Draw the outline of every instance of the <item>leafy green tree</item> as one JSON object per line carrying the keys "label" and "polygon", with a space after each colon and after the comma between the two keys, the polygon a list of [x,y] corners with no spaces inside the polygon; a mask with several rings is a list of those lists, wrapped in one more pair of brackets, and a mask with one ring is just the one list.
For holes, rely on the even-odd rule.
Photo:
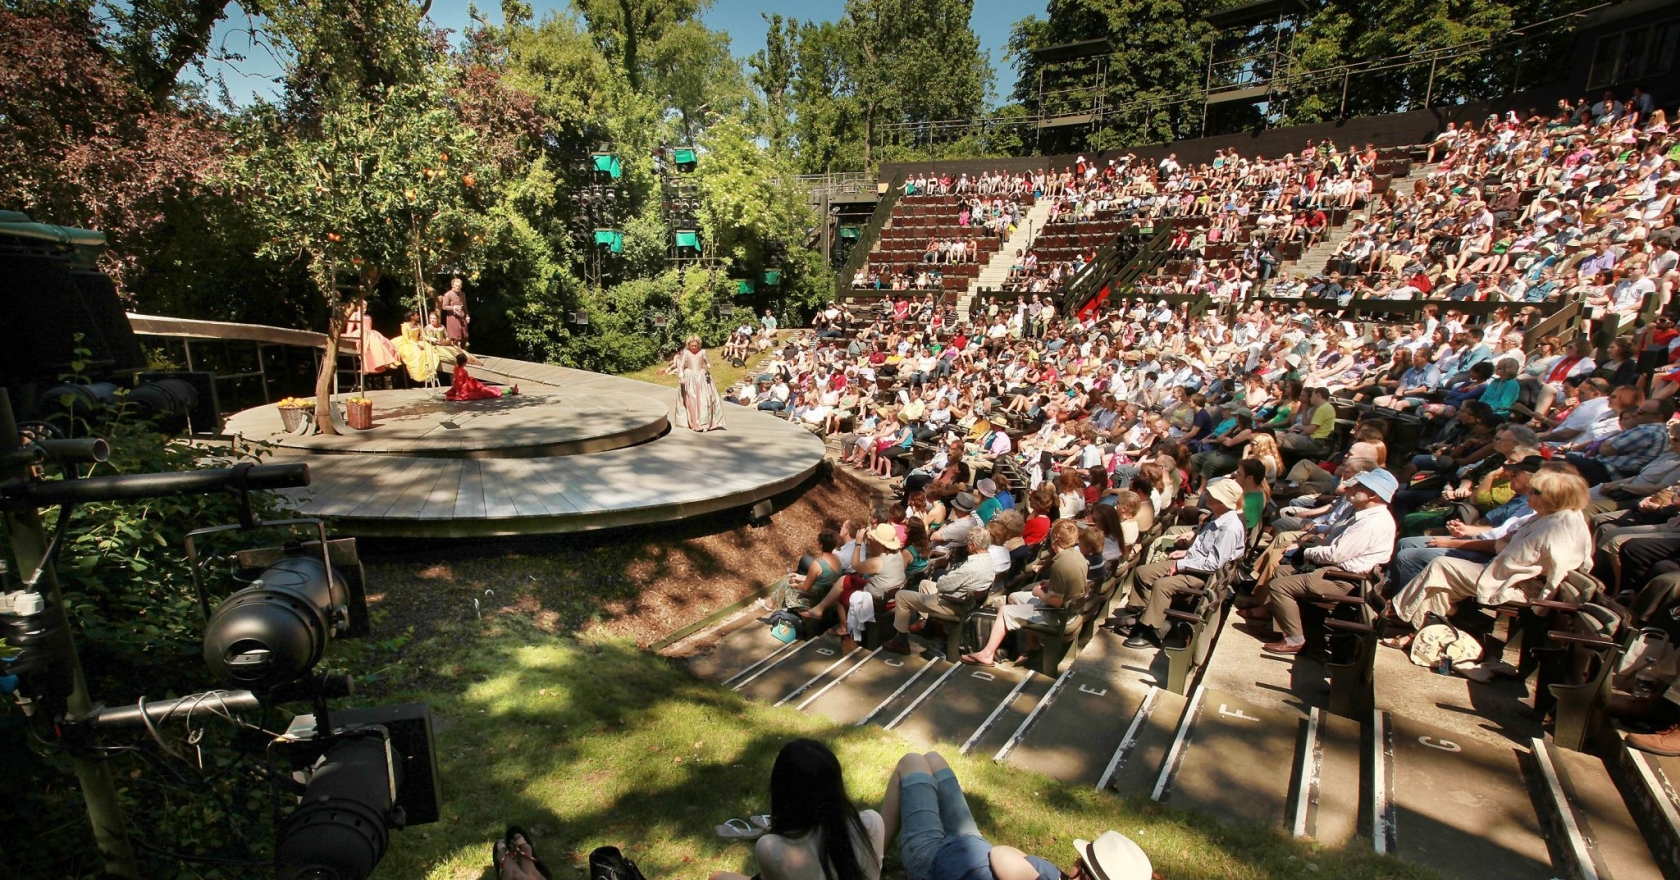
{"label": "leafy green tree", "polygon": [[694,19],[710,5],[710,0],[573,0],[573,6],[582,16],[601,53],[621,71],[632,91],[641,91],[648,76],[657,45],[681,23]]}
{"label": "leafy green tree", "polygon": [[[1049,0],[1046,19],[1029,18],[1016,23],[1008,46],[1018,74],[1015,99],[1031,116],[1084,113],[1099,100],[1109,108],[1126,108],[1090,131],[1046,132],[1048,139],[1039,146],[1044,151],[1110,148],[1199,135],[1201,101],[1174,103],[1172,99],[1192,96],[1205,85],[1206,53],[1212,30],[1201,18],[1214,4],[1208,0]],[[1041,62],[1029,53],[1034,49],[1106,37],[1114,48],[1107,58],[1107,74],[1100,89],[1077,75],[1088,60]],[[1089,84],[1088,90],[1040,103],[1039,87],[1042,73],[1046,92]]]}
{"label": "leafy green tree", "polygon": [[[1584,0],[1455,0],[1451,3],[1416,0],[1376,4],[1329,0],[1314,15],[1295,43],[1295,63],[1303,70],[1324,70],[1350,65],[1371,65],[1385,68],[1355,73],[1346,79],[1347,99],[1343,107],[1344,77],[1331,74],[1307,85],[1289,106],[1285,120],[1290,123],[1314,122],[1343,115],[1380,114],[1430,105],[1447,105],[1508,94],[1517,81],[1515,48],[1523,49],[1522,62],[1530,78],[1544,79],[1570,48],[1568,29],[1552,29],[1520,42],[1509,35],[1514,27],[1534,24],[1593,4]],[[1413,63],[1394,65],[1390,60],[1408,55]]]}
{"label": "leafy green tree", "polygon": [[753,110],[752,120],[776,153],[783,152],[791,148],[790,119],[792,112],[795,73],[798,62],[798,40],[799,24],[780,15],[781,14],[761,14],[767,26],[766,45],[748,60],[749,80],[762,97]]}
{"label": "leafy green tree", "polygon": [[871,163],[873,146],[880,141],[881,125],[978,117],[992,83],[990,65],[971,26],[973,0],[847,0],[841,27],[849,30],[847,62],[855,99],[862,115],[865,166]]}
{"label": "leafy green tree", "polygon": [[284,63],[285,109],[292,119],[308,127],[340,102],[380,99],[386,90],[401,84],[423,81],[441,50],[441,35],[423,28],[423,17],[430,3],[417,4],[408,0],[273,0],[267,14],[266,36]]}
{"label": "leafy green tree", "polygon": [[[234,0],[128,0],[123,3],[105,4],[105,10],[117,27],[116,42],[133,82],[156,108],[163,108],[176,90],[180,74],[189,67],[200,66],[209,53],[212,35],[217,24],[226,19],[229,7],[236,5]],[[261,13],[258,0],[238,4],[251,13]]]}
{"label": "leafy green tree", "polygon": [[853,31],[841,22],[805,22],[798,25],[795,46],[796,65],[792,88],[794,118],[793,131],[800,169],[805,173],[825,173],[866,168],[869,154],[867,144],[862,136],[862,116],[853,79]]}

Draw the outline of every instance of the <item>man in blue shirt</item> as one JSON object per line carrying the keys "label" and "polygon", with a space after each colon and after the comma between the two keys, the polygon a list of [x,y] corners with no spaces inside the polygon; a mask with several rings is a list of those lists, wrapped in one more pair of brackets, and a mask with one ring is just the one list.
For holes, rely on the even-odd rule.
{"label": "man in blue shirt", "polygon": [[[1645,400],[1632,415],[1634,424],[1602,441],[1591,453],[1571,452],[1566,457],[1592,485],[1635,475],[1667,449],[1668,439],[1666,424],[1676,411],[1672,398]],[[1630,414],[1623,412],[1624,419]]]}
{"label": "man in blue shirt", "polygon": [[1180,536],[1179,543],[1188,545],[1170,552],[1165,559],[1139,567],[1135,575],[1133,593],[1115,623],[1115,629],[1129,635],[1125,646],[1131,648],[1159,646],[1169,627],[1166,615],[1176,594],[1191,588],[1200,588],[1218,571],[1241,560],[1246,549],[1247,533],[1242,518],[1242,491],[1234,480],[1219,480],[1207,487],[1209,517],[1193,532]]}

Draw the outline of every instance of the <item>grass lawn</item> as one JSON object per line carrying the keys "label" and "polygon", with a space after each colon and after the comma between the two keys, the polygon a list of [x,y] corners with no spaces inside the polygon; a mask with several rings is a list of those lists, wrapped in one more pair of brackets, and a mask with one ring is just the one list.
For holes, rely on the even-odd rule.
{"label": "grass lawn", "polygon": [[[395,833],[377,878],[489,878],[489,846],[510,821],[531,828],[538,852],[560,877],[581,877],[589,850],[604,843],[620,846],[652,880],[703,879],[715,870],[754,872],[750,845],[720,840],[711,829],[727,818],[768,811],[768,776],[774,756],[785,741],[806,735],[828,742],[842,759],[851,793],[863,806],[878,807],[890,769],[908,746],[898,735],[872,727],[839,727],[821,717],[758,704],[695,678],[671,661],[636,650],[630,640],[603,635],[559,636],[544,631],[525,613],[510,611],[447,624],[408,644],[368,645],[339,660],[361,670],[380,669],[359,701],[426,700],[434,707],[445,808],[441,822]],[[1143,845],[1161,878],[1426,878],[1429,872],[1365,852],[1319,851],[1272,829],[1224,827],[1213,820],[1070,785],[978,758],[961,758],[953,746],[946,753],[970,795],[979,825],[990,837],[1067,864],[1073,837],[1091,838],[1112,826]],[[887,877],[903,877],[891,844]]]}
{"label": "grass lawn", "polygon": [[[713,379],[720,391],[725,390],[752,371],[746,368],[740,368],[725,360],[722,353],[722,346],[704,349],[711,362]],[[634,372],[622,374],[627,378],[675,388],[679,382],[676,376],[663,374],[668,362],[651,366]],[[748,359],[749,367],[758,363],[764,357],[764,353],[754,352]],[[794,331],[782,330],[777,333],[778,342],[786,339]]]}

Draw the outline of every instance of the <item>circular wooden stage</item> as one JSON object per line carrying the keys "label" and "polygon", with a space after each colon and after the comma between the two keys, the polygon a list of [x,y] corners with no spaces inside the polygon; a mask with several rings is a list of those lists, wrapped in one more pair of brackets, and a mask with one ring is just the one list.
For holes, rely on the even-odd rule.
{"label": "circular wooden stage", "polygon": [[487,382],[520,385],[522,394],[495,400],[449,402],[440,388],[371,392],[375,426],[369,431],[302,437],[284,432],[277,407],[269,405],[238,413],[227,422],[227,432],[274,445],[270,462],[308,462],[313,484],[283,493],[296,514],[332,518],[340,532],[361,536],[461,537],[559,533],[663,522],[748,505],[800,484],[821,464],[825,447],[815,435],[782,419],[726,403],[727,429],[700,434],[674,423],[675,389],[624,378],[488,356],[473,374]]}

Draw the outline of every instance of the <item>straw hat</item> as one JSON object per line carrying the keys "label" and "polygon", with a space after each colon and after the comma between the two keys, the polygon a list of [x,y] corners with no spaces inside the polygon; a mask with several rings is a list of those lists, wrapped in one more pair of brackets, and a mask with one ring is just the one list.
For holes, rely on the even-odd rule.
{"label": "straw hat", "polygon": [[886,550],[893,551],[902,549],[902,544],[894,527],[886,522],[877,525],[868,532],[868,538],[882,545]]}

